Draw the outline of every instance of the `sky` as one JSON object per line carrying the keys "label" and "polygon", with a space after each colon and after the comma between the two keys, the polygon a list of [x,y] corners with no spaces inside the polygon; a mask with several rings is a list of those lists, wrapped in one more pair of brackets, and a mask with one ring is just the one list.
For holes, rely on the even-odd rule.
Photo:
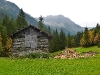
{"label": "sky", "polygon": [[83,27],[95,27],[98,22],[100,25],[100,0],[8,0],[6,1],[10,1],[16,4],[18,7],[23,9],[24,11],[25,12],[29,14],[33,17],[39,17],[41,14],[44,18],[45,17],[48,15],[64,15],[64,16],[69,18],[77,24],[78,24]]}

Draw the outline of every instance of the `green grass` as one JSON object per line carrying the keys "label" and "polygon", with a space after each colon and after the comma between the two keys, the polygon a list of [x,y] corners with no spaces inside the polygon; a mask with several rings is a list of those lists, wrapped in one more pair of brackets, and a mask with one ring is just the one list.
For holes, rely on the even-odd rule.
{"label": "green grass", "polygon": [[[84,58],[72,59],[52,59],[54,58],[46,59],[31,59],[25,58],[21,59],[13,58],[14,59],[8,58],[0,58],[0,75],[99,75],[100,73],[100,55],[96,55],[95,57]],[[77,51],[83,50],[88,51],[88,49],[90,49],[94,51],[99,48],[95,47],[94,46],[94,50],[91,46],[91,48],[86,49],[88,48],[83,49],[85,48],[77,48]],[[55,54],[58,52],[54,53]]]}
{"label": "green grass", "polygon": [[16,59],[4,58],[0,58],[0,75],[96,75],[100,74],[100,55],[97,55],[99,56],[89,58],[73,59],[70,60],[66,59],[30,59],[26,58],[22,59]]}
{"label": "green grass", "polygon": [[84,47],[72,48],[78,52],[82,53],[83,52],[93,51],[94,52],[100,52],[100,48],[96,47],[98,46],[92,46],[94,47],[82,48]]}
{"label": "green grass", "polygon": [[55,56],[65,50],[61,50],[56,52],[50,53],[50,57],[54,57]]}

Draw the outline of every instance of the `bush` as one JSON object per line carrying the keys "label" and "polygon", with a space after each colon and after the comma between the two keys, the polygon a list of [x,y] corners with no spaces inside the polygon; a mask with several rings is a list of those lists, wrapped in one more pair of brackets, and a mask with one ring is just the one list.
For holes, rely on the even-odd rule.
{"label": "bush", "polygon": [[99,41],[98,46],[100,49],[100,43]]}
{"label": "bush", "polygon": [[42,54],[42,58],[49,58],[49,54],[44,54],[46,53]]}
{"label": "bush", "polygon": [[31,53],[28,55],[26,55],[26,57],[31,58],[49,58],[49,54],[43,53]]}

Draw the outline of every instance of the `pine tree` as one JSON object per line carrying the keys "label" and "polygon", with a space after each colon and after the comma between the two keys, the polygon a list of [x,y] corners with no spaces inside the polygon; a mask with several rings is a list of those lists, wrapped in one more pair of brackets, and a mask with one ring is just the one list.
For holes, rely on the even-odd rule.
{"label": "pine tree", "polygon": [[47,32],[51,34],[51,29],[49,25],[47,31]]}
{"label": "pine tree", "polygon": [[4,26],[8,29],[9,27],[9,23],[10,19],[6,14],[3,19],[2,24]]}
{"label": "pine tree", "polygon": [[17,28],[18,29],[28,25],[28,24],[26,20],[24,11],[21,9],[20,10],[19,15],[18,15],[16,20]]}
{"label": "pine tree", "polygon": [[43,21],[43,17],[41,15],[39,18],[38,27],[43,30],[45,30],[44,24]]}
{"label": "pine tree", "polygon": [[62,31],[64,30],[61,30],[60,35],[60,47],[61,51],[63,49],[65,49],[66,45],[66,36],[64,32]]}
{"label": "pine tree", "polygon": [[2,24],[6,29],[7,31],[7,35],[9,35],[10,31],[9,32],[10,28],[10,24],[9,26],[10,19],[6,14],[3,19]]}
{"label": "pine tree", "polygon": [[89,45],[89,37],[88,28],[86,26],[84,33],[84,35],[85,45],[83,46],[88,47]]}
{"label": "pine tree", "polygon": [[2,25],[0,25],[0,33],[2,37],[2,45],[5,46],[7,41],[7,33],[6,28]]}
{"label": "pine tree", "polygon": [[83,35],[80,41],[80,45],[84,47],[89,47],[90,45],[90,41],[89,37],[90,39],[88,28],[86,27]]}
{"label": "pine tree", "polygon": [[14,18],[10,19],[9,25],[9,29],[7,29],[8,34],[7,32],[7,34],[10,35],[15,31],[16,31],[17,28],[16,27],[14,19],[12,19]]}
{"label": "pine tree", "polygon": [[69,47],[70,49],[71,45],[71,38],[70,33],[68,33],[67,40],[67,47]]}
{"label": "pine tree", "polygon": [[96,27],[94,29],[94,35],[95,37],[97,33],[100,33],[100,25],[97,23]]}
{"label": "pine tree", "polygon": [[0,34],[0,52],[3,50],[2,45],[2,41],[1,32]]}
{"label": "pine tree", "polygon": [[51,41],[50,40],[50,44],[49,48],[51,52],[55,52],[59,50],[60,50],[60,40],[59,35],[57,29],[54,31],[53,32],[53,37]]}
{"label": "pine tree", "polygon": [[78,31],[76,36],[75,39],[75,43],[76,47],[80,46],[80,41],[82,37],[83,33],[84,32],[80,32]]}

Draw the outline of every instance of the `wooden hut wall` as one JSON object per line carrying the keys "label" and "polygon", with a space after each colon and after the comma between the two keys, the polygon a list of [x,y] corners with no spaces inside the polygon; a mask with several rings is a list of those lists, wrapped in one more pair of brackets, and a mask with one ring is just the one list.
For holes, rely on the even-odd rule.
{"label": "wooden hut wall", "polygon": [[31,28],[25,29],[21,31],[15,35],[14,34],[15,37],[13,39],[13,54],[24,55],[24,54],[28,54],[34,52],[32,53],[37,52],[48,52],[49,40],[47,35],[42,32],[38,30],[34,30],[36,29],[29,27]]}

